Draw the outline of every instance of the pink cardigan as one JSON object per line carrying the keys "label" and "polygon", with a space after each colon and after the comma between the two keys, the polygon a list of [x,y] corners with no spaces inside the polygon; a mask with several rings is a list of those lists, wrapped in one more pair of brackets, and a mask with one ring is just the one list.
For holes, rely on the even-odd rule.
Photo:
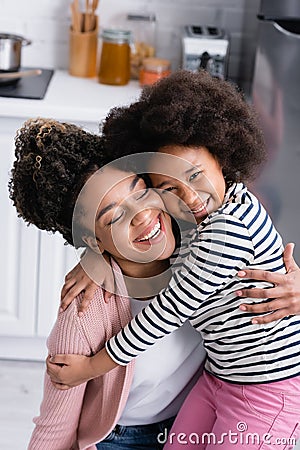
{"label": "pink cardigan", "polygon": [[[105,438],[115,426],[122,412],[127,400],[133,376],[134,362],[126,366],[119,366],[104,376],[92,380],[74,388],[64,391],[57,390],[50,382],[49,376],[45,373],[44,388],[44,394],[40,409],[40,415],[34,419],[35,427],[27,450],[76,450],[81,449],[96,450],[95,444]],[[65,353],[91,355],[99,351],[107,340],[121,329],[131,318],[129,299],[118,295],[107,304],[103,300],[102,289],[99,288],[83,317],[78,317],[78,307],[81,297],[76,298],[64,313],[59,313],[57,320],[47,341],[48,348],[50,354]],[[126,293],[124,281],[118,266],[112,261],[113,268],[117,277],[118,292]]]}

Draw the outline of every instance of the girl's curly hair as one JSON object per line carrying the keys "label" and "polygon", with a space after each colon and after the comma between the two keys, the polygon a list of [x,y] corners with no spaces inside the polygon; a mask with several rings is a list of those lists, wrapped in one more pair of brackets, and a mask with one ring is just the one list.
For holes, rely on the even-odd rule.
{"label": "girl's curly hair", "polygon": [[28,224],[34,224],[40,229],[54,232],[59,231],[68,243],[77,247],[85,245],[79,237],[77,243],[72,234],[72,224],[73,212],[77,197],[85,182],[89,176],[103,166],[107,162],[103,150],[103,141],[100,136],[87,132],[75,125],[56,121],[51,119],[38,118],[26,121],[18,131],[15,138],[15,159],[11,173],[11,178],[9,182],[9,194],[18,213]]}
{"label": "girl's curly hair", "polygon": [[205,70],[195,73],[184,70],[180,70],[144,89],[138,101],[129,106],[113,108],[101,127],[110,153],[117,157],[146,151],[156,151],[160,148],[167,145],[204,146],[216,157],[223,168],[223,172],[230,181],[237,181],[244,180],[253,176],[256,168],[265,158],[265,148],[263,136],[254,111],[234,85],[229,82],[211,77]]}

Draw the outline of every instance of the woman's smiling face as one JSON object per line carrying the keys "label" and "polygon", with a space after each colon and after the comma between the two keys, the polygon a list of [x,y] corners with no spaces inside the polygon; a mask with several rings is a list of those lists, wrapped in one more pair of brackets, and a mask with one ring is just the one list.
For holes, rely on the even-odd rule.
{"label": "woman's smiling face", "polygon": [[221,167],[216,158],[204,147],[188,147],[175,145],[171,146],[162,147],[152,158],[149,169],[152,175],[150,175],[154,188],[159,189],[168,212],[178,218],[187,221],[195,222],[198,224],[202,222],[206,216],[220,207],[223,201],[225,193],[225,182]]}
{"label": "woman's smiling face", "polygon": [[80,219],[83,226],[90,231],[90,235],[87,239],[96,238],[97,244],[101,252],[108,251],[121,266],[127,261],[132,261],[139,264],[157,260],[163,260],[169,258],[174,251],[175,243],[170,216],[165,212],[164,205],[159,195],[152,189],[147,189],[144,180],[133,173],[124,172],[111,166],[107,166],[90,177],[80,194],[78,201],[79,208],[83,211]]}

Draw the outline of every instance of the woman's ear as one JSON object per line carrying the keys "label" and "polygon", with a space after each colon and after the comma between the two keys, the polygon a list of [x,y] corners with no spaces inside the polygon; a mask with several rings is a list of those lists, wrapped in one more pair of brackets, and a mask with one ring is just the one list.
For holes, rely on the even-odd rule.
{"label": "woman's ear", "polygon": [[94,236],[83,236],[82,239],[88,246],[90,248],[96,253],[104,253],[105,249],[104,249],[102,244],[100,240]]}

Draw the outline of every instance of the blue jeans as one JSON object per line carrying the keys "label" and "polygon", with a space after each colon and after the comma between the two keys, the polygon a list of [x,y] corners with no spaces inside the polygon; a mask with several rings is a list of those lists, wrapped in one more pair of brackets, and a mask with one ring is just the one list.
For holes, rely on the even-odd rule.
{"label": "blue jeans", "polygon": [[97,444],[97,450],[115,450],[119,449],[126,450],[162,450],[165,442],[164,440],[172,425],[175,417],[156,423],[147,425],[129,426],[116,425],[112,432],[102,441]]}

